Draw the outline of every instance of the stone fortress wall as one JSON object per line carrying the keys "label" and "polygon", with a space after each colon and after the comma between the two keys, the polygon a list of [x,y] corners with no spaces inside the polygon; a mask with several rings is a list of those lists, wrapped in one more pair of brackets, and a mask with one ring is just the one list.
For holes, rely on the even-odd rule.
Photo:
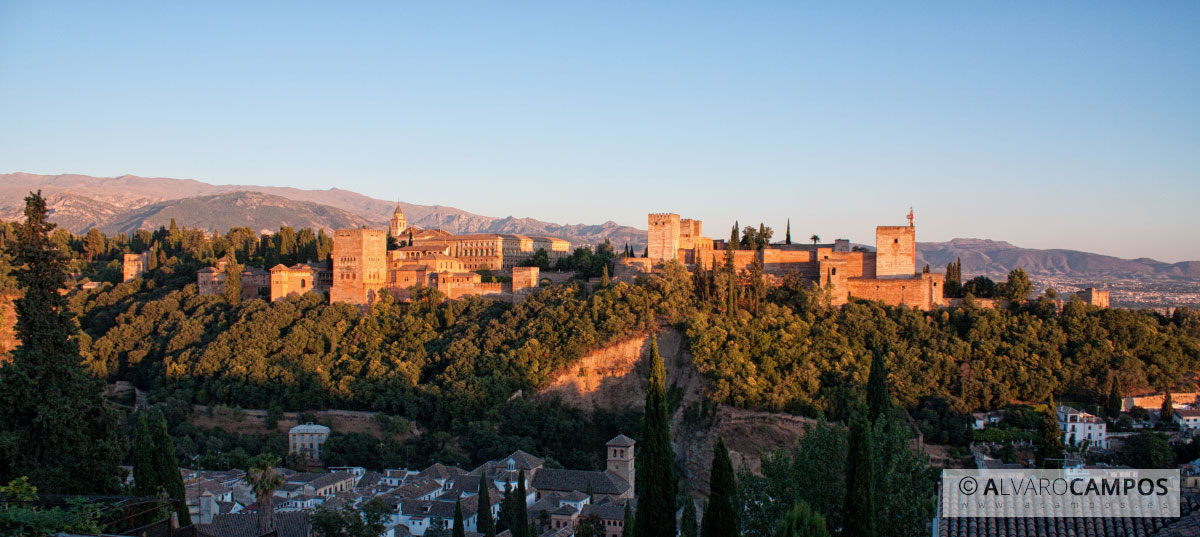
{"label": "stone fortress wall", "polygon": [[[848,240],[838,240],[831,244],[775,244],[761,250],[732,250],[733,264],[736,271],[748,271],[756,258],[761,261],[765,278],[771,283],[778,283],[784,275],[795,273],[829,290],[832,303],[839,306],[854,298],[875,300],[927,310],[944,306],[942,274],[917,274],[915,263],[915,226],[911,220],[908,226],[877,226],[876,231],[876,252],[852,251]],[[648,217],[649,258],[620,259],[617,274],[618,280],[653,271],[654,266],[666,261],[677,260],[691,270],[710,270],[724,262],[726,253],[714,240],[701,236],[702,224],[700,220],[684,219],[673,213],[650,213]]]}
{"label": "stone fortress wall", "polygon": [[[243,274],[243,295],[248,298],[262,294],[276,300],[307,292],[328,293],[330,301],[362,305],[372,304],[386,292],[399,300],[410,300],[412,288],[433,287],[451,299],[474,295],[520,302],[536,289],[542,276],[537,267],[516,266],[544,249],[551,264],[572,253],[571,244],[561,238],[500,234],[478,234],[454,235],[441,230],[421,230],[409,227],[401,209],[397,205],[387,230],[361,229],[336,230],[333,235],[333,248],[329,261],[288,266],[280,264],[267,271],[250,267]],[[224,270],[222,266],[204,268],[197,272],[197,283],[201,294],[216,294],[224,291]],[[140,274],[150,253],[126,256],[125,269],[128,274]],[[483,281],[484,272],[511,274],[512,282]],[[400,248],[388,249],[389,235]]]}

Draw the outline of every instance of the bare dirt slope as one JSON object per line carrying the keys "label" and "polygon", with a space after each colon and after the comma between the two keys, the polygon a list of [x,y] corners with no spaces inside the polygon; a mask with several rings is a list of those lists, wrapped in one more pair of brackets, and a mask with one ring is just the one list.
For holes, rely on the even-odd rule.
{"label": "bare dirt slope", "polygon": [[[747,410],[719,405],[709,420],[684,420],[684,409],[703,400],[706,380],[695,368],[683,334],[675,328],[665,328],[658,333],[659,350],[667,369],[668,383],[683,390],[682,401],[672,418],[675,449],[686,479],[692,484],[694,492],[706,497],[714,441],[718,436],[726,439],[736,469],[745,466],[756,473],[760,467],[762,454],[779,448],[793,446],[813,420],[782,414]],[[541,398],[557,398],[584,410],[599,408],[608,410],[639,409],[643,407],[649,352],[650,334],[642,334],[585,355],[577,364],[558,373],[549,384],[536,395]]]}
{"label": "bare dirt slope", "polygon": [[[599,408],[614,410],[643,408],[650,344],[650,334],[642,334],[589,353],[568,369],[560,371],[547,386],[538,392],[537,397],[547,399],[556,397],[576,407],[588,410]],[[668,386],[674,385],[684,390],[683,405],[699,401],[703,398],[704,379],[692,364],[692,357],[687,350],[684,335],[676,329],[668,328],[658,332],[658,348],[667,369]]]}

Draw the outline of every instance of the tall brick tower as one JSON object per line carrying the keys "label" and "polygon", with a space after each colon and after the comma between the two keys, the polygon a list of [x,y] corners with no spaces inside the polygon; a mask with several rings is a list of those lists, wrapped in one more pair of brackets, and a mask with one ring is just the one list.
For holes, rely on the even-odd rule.
{"label": "tall brick tower", "polygon": [[648,217],[648,250],[649,258],[655,263],[675,259],[680,245],[681,221],[679,214],[669,213],[650,213]]}
{"label": "tall brick tower", "polygon": [[331,256],[333,263],[333,284],[330,290],[330,301],[357,304],[370,304],[376,300],[386,281],[386,233],[381,230],[361,229],[335,230],[333,248]]}
{"label": "tall brick tower", "polygon": [[389,227],[390,235],[398,241],[402,239],[402,235],[408,228],[406,219],[399,203],[398,202],[390,220],[390,225]]}
{"label": "tall brick tower", "polygon": [[886,278],[911,278],[916,274],[915,265],[915,227],[911,210],[908,216],[910,224],[906,226],[878,226],[876,230],[876,277],[881,279]]}

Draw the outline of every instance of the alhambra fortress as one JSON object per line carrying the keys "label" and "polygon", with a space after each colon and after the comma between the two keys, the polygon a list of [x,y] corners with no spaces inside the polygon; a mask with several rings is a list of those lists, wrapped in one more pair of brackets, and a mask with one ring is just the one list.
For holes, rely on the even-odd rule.
{"label": "alhambra fortress", "polygon": [[[277,265],[267,270],[249,266],[241,273],[243,297],[269,296],[272,301],[303,293],[328,293],[329,301],[368,306],[386,293],[398,300],[410,300],[414,288],[434,288],[450,299],[473,296],[519,302],[546,280],[561,281],[571,276],[563,274],[539,274],[539,267],[519,266],[543,250],[551,264],[572,253],[570,242],[559,238],[501,234],[451,234],[442,230],[410,228],[398,204],[386,230],[361,228],[334,231],[331,258],[323,262]],[[911,211],[906,226],[876,226],[875,251],[851,247],[848,240],[840,239],[828,244],[772,244],[765,248],[727,250],[727,242],[702,236],[702,221],[682,218],[674,213],[648,214],[647,256],[615,259],[613,279],[626,282],[661,268],[664,262],[677,261],[691,271],[711,269],[731,254],[735,271],[749,270],[757,258],[768,284],[778,284],[784,275],[796,273],[825,290],[832,305],[842,305],[853,299],[873,300],[925,310],[957,305],[958,299],[943,298],[944,274],[918,272],[916,265],[916,228]],[[197,282],[200,294],[218,294],[224,292],[225,268],[223,263],[198,271]],[[124,261],[125,281],[138,277],[144,270],[147,254],[126,254]],[[1108,292],[1090,289],[1077,294],[1087,304],[1108,307]],[[399,247],[388,250],[388,235],[397,240]],[[506,277],[486,279],[484,273]]]}
{"label": "alhambra fortress", "polygon": [[[242,273],[242,293],[246,298],[267,294],[272,301],[307,292],[328,293],[330,301],[369,306],[386,293],[398,300],[409,300],[414,287],[431,287],[451,299],[472,295],[518,302],[538,285],[541,278],[538,267],[517,266],[544,249],[551,264],[572,252],[570,242],[559,238],[501,234],[476,234],[454,235],[442,230],[410,228],[401,208],[397,204],[387,230],[362,228],[336,230],[333,234],[333,247],[329,261],[274,266],[268,270],[247,267]],[[223,263],[198,271],[197,282],[200,294],[217,294],[224,291],[225,270]],[[508,281],[484,281],[484,273],[509,276]],[[402,246],[388,250],[388,234]],[[126,266],[141,261],[127,255]],[[137,270],[126,270],[126,279]]]}
{"label": "alhambra fortress", "polygon": [[[942,285],[944,280],[943,274],[917,273],[915,259],[915,226],[910,213],[908,226],[877,226],[876,231],[876,252],[852,249],[848,240],[840,239],[830,244],[773,244],[764,249],[731,251],[735,271],[748,270],[757,257],[768,283],[776,283],[787,273],[798,273],[827,291],[833,305],[845,304],[853,297],[928,310],[944,305]],[[676,213],[648,215],[648,258],[619,259],[619,275],[651,272],[656,265],[666,261],[677,260],[692,269],[710,269],[723,262],[726,254],[724,241],[703,237],[701,220],[683,219]]]}

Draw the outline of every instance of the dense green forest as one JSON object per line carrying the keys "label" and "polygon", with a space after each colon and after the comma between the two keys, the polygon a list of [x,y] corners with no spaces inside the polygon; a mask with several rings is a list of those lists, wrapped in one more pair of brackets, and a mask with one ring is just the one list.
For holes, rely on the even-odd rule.
{"label": "dense green forest", "polygon": [[[1126,389],[1169,386],[1200,367],[1200,314],[1182,308],[1169,318],[1149,312],[1092,308],[1072,300],[1060,312],[1050,297],[1027,297],[1020,280],[998,284],[1013,291],[1011,307],[980,309],[968,295],[965,308],[927,312],[863,301],[830,308],[824,293],[794,275],[771,287],[757,265],[737,275],[728,263],[691,275],[674,263],[655,275],[593,289],[580,282],[553,286],[516,305],[473,298],[447,303],[434,291],[424,290],[409,305],[384,300],[365,311],[311,294],[271,303],[257,299],[230,305],[220,296],[198,296],[193,271],[227,254],[251,264],[319,259],[330,251],[327,235],[285,228],[267,239],[237,228],[222,236],[174,226],[129,237],[54,232],[53,239],[69,254],[78,277],[111,283],[70,295],[70,307],[82,329],[80,345],[87,367],[106,380],[129,380],[152,393],[154,401],[297,410],[332,408],[371,410],[411,419],[431,433],[404,445],[377,442],[369,460],[394,463],[402,450],[405,460],[477,461],[513,446],[544,453],[565,464],[595,461],[595,445],[553,443],[556,436],[523,429],[514,416],[548,416],[572,431],[633,432],[637,416],[599,416],[511,396],[535,390],[590,349],[668,324],[684,327],[697,366],[711,381],[709,397],[724,404],[845,420],[860,401],[872,350],[886,353],[896,402],[916,415],[936,408],[957,414],[1003,406],[1014,400],[1043,401],[1052,394],[1101,403],[1114,380]],[[594,252],[582,248],[569,259],[584,277],[606,272],[613,258],[612,247],[604,244]],[[142,278],[118,284],[121,252],[153,250],[153,270]],[[172,420],[181,448],[226,452],[228,441],[199,442]],[[349,436],[333,442],[350,452],[366,450],[367,441]],[[0,242],[12,235],[9,226],[0,226]],[[590,434],[563,435],[593,442]]]}
{"label": "dense green forest", "polygon": [[718,315],[703,310],[692,313],[685,325],[697,367],[712,380],[711,396],[718,401],[735,405],[844,419],[866,377],[872,349],[880,349],[889,356],[895,398],[906,408],[915,408],[931,397],[943,399],[959,412],[1003,407],[1013,400],[1043,402],[1052,394],[1093,402],[1103,402],[1113,378],[1128,390],[1137,387],[1165,388],[1179,382],[1183,374],[1200,369],[1200,316],[1182,308],[1169,318],[1151,312],[1089,307],[1076,300],[1066,303],[1059,314],[1054,303],[1044,296],[1005,308],[985,309],[970,304],[958,309],[927,312],[859,300],[840,308],[821,307],[811,296],[820,293],[795,280],[771,292],[759,314]]}

